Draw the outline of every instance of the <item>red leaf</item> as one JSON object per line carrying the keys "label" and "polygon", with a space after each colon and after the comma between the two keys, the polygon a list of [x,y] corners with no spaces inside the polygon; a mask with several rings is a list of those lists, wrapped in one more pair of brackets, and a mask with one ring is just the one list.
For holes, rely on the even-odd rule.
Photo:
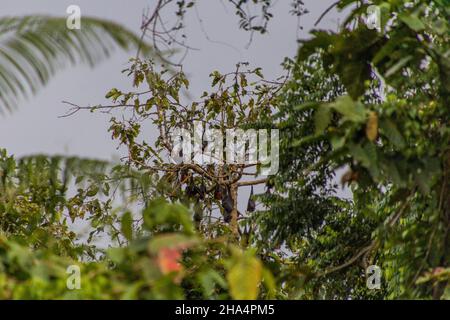
{"label": "red leaf", "polygon": [[181,260],[182,253],[180,248],[167,248],[167,247],[159,250],[157,258],[157,262],[160,270],[163,274],[167,274],[173,272],[179,272],[182,270],[182,266],[179,262],[180,258]]}

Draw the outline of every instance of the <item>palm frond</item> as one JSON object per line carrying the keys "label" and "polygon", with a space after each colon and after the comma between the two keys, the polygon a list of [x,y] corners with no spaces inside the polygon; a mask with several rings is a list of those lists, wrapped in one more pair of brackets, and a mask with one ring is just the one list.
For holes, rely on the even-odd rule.
{"label": "palm frond", "polygon": [[[155,191],[153,183],[148,172],[133,170],[129,166],[119,163],[102,160],[78,157],[74,156],[54,155],[37,154],[18,158],[16,164],[15,176],[21,184],[28,187],[34,183],[40,183],[61,184],[60,189],[66,191],[69,185],[75,185],[78,187],[85,187],[89,185],[97,185],[104,195],[109,196],[113,194],[104,194],[104,187],[107,183],[110,189],[118,196],[126,198],[140,199],[149,197]],[[0,173],[4,161],[0,156]],[[5,177],[5,172],[1,175]]]}
{"label": "palm frond", "polygon": [[10,111],[17,106],[19,99],[25,98],[35,93],[41,87],[48,83],[49,79],[59,70],[67,66],[82,63],[94,66],[99,62],[108,57],[116,48],[127,51],[140,47],[140,51],[144,56],[152,52],[151,47],[141,42],[140,37],[117,23],[100,19],[83,16],[81,30],[69,30],[66,25],[66,18],[43,16],[26,16],[22,17],[0,17],[0,112]]}

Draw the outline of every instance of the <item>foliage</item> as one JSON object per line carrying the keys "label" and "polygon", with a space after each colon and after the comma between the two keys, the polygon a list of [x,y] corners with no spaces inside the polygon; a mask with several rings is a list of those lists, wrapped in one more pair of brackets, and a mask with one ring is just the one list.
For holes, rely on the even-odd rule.
{"label": "foliage", "polygon": [[[353,0],[336,3],[339,9],[350,8],[350,15],[337,32],[314,30],[310,39],[302,42],[295,59],[286,59],[283,64],[288,76],[272,81],[265,80],[260,68],[252,69],[246,64],[238,64],[235,71],[229,73],[211,72],[211,89],[194,102],[188,97],[189,81],[183,72],[160,68],[151,61],[134,59],[124,72],[132,79],[134,90],[126,93],[114,87],[107,95],[113,105],[75,108],[113,112],[110,125],[111,136],[127,151],[124,163],[115,166],[84,159],[40,156],[16,160],[2,150],[0,160],[0,298],[153,299],[394,299],[402,298],[449,299],[450,161],[449,99],[450,87],[449,9],[445,1],[374,1],[369,3]],[[263,164],[185,163],[169,134],[178,128],[193,132],[196,120],[223,133],[228,129],[271,129],[275,127],[281,131],[279,174],[261,179]],[[265,184],[265,193],[250,195],[246,212],[238,211],[238,192],[241,187]],[[382,16],[380,30],[370,30],[361,18],[370,4],[378,5]],[[377,265],[382,269],[381,290],[367,288],[367,267]],[[67,266],[80,266],[82,284],[80,290],[68,290]],[[352,192],[352,199],[345,199],[341,196],[338,183]],[[156,140],[146,137],[149,128],[157,130]],[[181,13],[194,4],[179,1]],[[272,1],[253,1],[268,9]],[[248,1],[232,2],[239,9]]]}
{"label": "foliage", "polygon": [[[208,134],[208,130],[217,130],[225,139],[228,129],[255,127],[256,123],[266,122],[265,127],[270,127],[270,115],[277,102],[276,95],[281,85],[277,82],[270,82],[263,79],[260,68],[249,70],[246,64],[238,64],[234,72],[222,74],[217,71],[211,73],[213,92],[204,92],[199,100],[189,103],[184,102],[181,90],[188,89],[189,83],[183,72],[168,74],[166,70],[156,71],[152,61],[132,61],[131,67],[126,72],[133,77],[133,85],[142,92],[123,92],[115,88],[106,95],[116,103],[110,109],[134,110],[131,116],[121,115],[122,120],[118,120],[116,116],[112,117],[110,130],[114,139],[127,148],[127,163],[138,170],[145,170],[151,174],[161,194],[173,200],[181,200],[186,204],[192,202],[196,211],[196,220],[199,228],[204,228],[205,233],[211,232],[218,225],[210,220],[219,218],[213,215],[214,206],[218,207],[223,218],[218,221],[222,228],[229,229],[237,236],[239,232],[238,217],[245,218],[237,209],[238,188],[255,184],[265,183],[267,179],[257,179],[262,167],[267,165],[260,162],[232,163],[220,160],[221,155],[216,156],[217,151],[209,149],[213,141],[212,133]],[[199,135],[201,152],[194,147],[193,154],[183,154],[170,134],[181,129],[185,130],[193,136]],[[159,134],[153,147],[144,134],[146,125],[154,124],[158,129]],[[212,161],[197,161],[189,163],[185,157],[198,157],[199,153],[210,154]],[[246,176],[255,179],[243,181]],[[221,221],[231,224],[225,227]],[[227,141],[223,141],[224,149]],[[196,124],[200,126],[199,133]],[[99,106],[92,109],[103,108]],[[254,168],[253,172],[247,171]]]}
{"label": "foliage", "polygon": [[[362,22],[355,27],[350,27],[367,10],[367,5],[356,6],[340,32],[314,31],[312,39],[304,42],[299,51],[298,60],[300,64],[320,50],[325,71],[338,79],[346,91],[336,96],[325,99],[317,98],[312,103],[304,100],[298,110],[314,110],[315,129],[293,142],[291,148],[311,145],[312,141],[323,141],[327,147],[322,149],[317,164],[330,164],[332,169],[345,166],[348,171],[342,176],[342,184],[352,185],[354,205],[353,213],[322,223],[314,242],[330,241],[334,246],[329,253],[337,266],[317,272],[322,277],[317,280],[328,294],[340,287],[333,281],[331,289],[328,282],[344,276],[344,286],[353,290],[343,296],[357,297],[365,284],[349,277],[349,272],[365,272],[355,263],[379,265],[384,272],[386,283],[384,298],[408,297],[437,298],[448,295],[446,270],[449,260],[449,205],[448,201],[449,181],[449,131],[448,126],[449,84],[449,11],[443,1],[417,1],[408,6],[402,1],[374,1],[382,10],[382,24],[380,32],[368,29]],[[335,246],[336,241],[343,243],[349,241],[353,247],[348,251]],[[315,256],[306,263],[322,266],[322,259]],[[426,270],[440,275],[435,277],[423,276]],[[303,79],[303,73],[296,72],[293,79]],[[340,6],[352,5],[355,1],[342,1]],[[302,158],[294,154],[292,160],[301,162]],[[295,110],[288,114],[295,117]],[[324,93],[333,92],[325,89]]]}
{"label": "foliage", "polygon": [[[83,244],[77,244],[75,232],[69,230],[68,219],[64,217],[63,206],[67,204],[59,197],[57,203],[28,196],[47,192],[48,197],[57,196],[51,193],[52,187],[45,179],[39,184],[13,184],[13,176],[15,161],[3,153],[2,164],[2,172],[8,185],[8,192],[14,199],[2,199],[2,227],[0,235],[0,299],[103,299],[108,298],[135,299],[198,298],[205,297],[227,298],[228,283],[225,279],[225,270],[230,270],[229,286],[245,286],[243,291],[232,291],[231,296],[237,298],[244,294],[250,298],[254,298],[262,278],[257,272],[253,278],[241,280],[247,271],[248,263],[259,265],[259,260],[250,252],[246,253],[222,240],[206,241],[196,234],[189,211],[180,204],[169,204],[163,199],[152,200],[147,209],[142,212],[143,229],[133,240],[135,229],[124,232],[124,236],[129,239],[129,245],[118,247],[110,247],[99,256],[94,256],[92,248]],[[73,264],[81,268],[82,281],[81,290],[68,290],[66,283],[68,277],[66,269]],[[125,231],[131,227],[123,218],[121,229]],[[46,203],[55,203],[51,211],[41,206]],[[43,164],[41,178],[50,172]],[[160,226],[165,226],[164,230],[158,230]],[[236,276],[240,281],[237,285]]]}

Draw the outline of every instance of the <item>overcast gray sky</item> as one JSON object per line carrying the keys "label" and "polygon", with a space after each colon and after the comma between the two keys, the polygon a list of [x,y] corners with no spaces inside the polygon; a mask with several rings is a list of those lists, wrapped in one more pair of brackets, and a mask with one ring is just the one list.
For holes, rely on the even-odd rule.
{"label": "overcast gray sky", "polygon": [[[0,117],[0,146],[6,148],[8,152],[17,156],[39,153],[76,155],[96,158],[109,159],[116,153],[115,145],[107,131],[109,116],[100,114],[81,113],[68,118],[59,118],[68,108],[60,102],[66,100],[82,105],[105,103],[104,95],[112,88],[130,88],[129,80],[120,73],[133,53],[116,52],[111,58],[92,70],[84,66],[67,69],[57,74],[50,84],[29,100],[22,101],[19,108],[11,114]],[[238,20],[230,6],[228,11],[224,10],[225,0],[206,0],[200,1],[199,11],[210,39],[225,42],[231,46],[222,45],[207,40],[194,14],[188,20],[189,44],[201,50],[191,51],[184,62],[184,70],[189,74],[193,94],[201,92],[209,86],[208,74],[213,70],[231,71],[238,61],[248,61],[253,66],[261,66],[267,78],[276,77],[281,72],[280,64],[285,56],[293,56],[297,50],[296,35],[297,19],[288,13],[290,1],[286,0],[277,1],[274,11],[275,17],[270,26],[269,34],[255,37],[250,47],[245,48],[249,38],[249,34],[238,29]],[[39,14],[65,16],[67,7],[73,4],[80,6],[83,15],[95,16],[114,20],[138,33],[143,10],[154,6],[156,0],[39,0],[1,0],[0,16],[25,15],[34,15]],[[303,31],[300,36],[305,37],[320,13],[333,1],[328,0],[305,1],[310,13],[302,18]],[[337,24],[337,14],[331,12],[320,26],[335,29]]]}

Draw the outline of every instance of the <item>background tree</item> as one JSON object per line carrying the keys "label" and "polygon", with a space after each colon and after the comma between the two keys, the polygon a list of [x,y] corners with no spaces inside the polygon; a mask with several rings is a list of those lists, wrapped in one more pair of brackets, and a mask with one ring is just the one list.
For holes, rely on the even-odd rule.
{"label": "background tree", "polygon": [[[439,298],[448,295],[448,229],[448,154],[449,138],[448,129],[449,25],[449,11],[444,1],[418,1],[408,5],[404,2],[373,1],[381,8],[382,20],[381,32],[369,30],[360,18],[369,5],[350,0],[337,4],[340,8],[355,5],[340,32],[314,31],[313,38],[302,45],[298,57],[299,64],[315,55],[318,49],[322,52],[322,62],[327,72],[338,79],[346,91],[338,97],[317,98],[312,104],[305,101],[298,107],[289,112],[290,116],[304,123],[296,110],[314,110],[314,128],[307,136],[288,144],[290,148],[309,146],[311,142],[322,141],[330,149],[323,149],[314,166],[329,164],[334,168],[345,166],[349,169],[341,182],[352,186],[354,206],[353,213],[334,217],[332,221],[324,220],[315,234],[319,256],[315,255],[305,263],[321,267],[317,269],[318,283],[330,293],[329,280],[341,276],[345,287],[353,289],[343,296],[357,296],[364,283],[353,282],[349,274],[353,269],[363,275],[366,265],[377,264],[382,268],[385,279],[385,297],[428,297]],[[332,257],[335,262],[323,270],[323,257]],[[303,73],[293,73],[294,79],[303,79]],[[333,248],[323,251],[325,243],[331,243]],[[361,246],[348,249],[348,244]]]}
{"label": "background tree", "polygon": [[[132,109],[131,116],[118,121],[115,115],[111,120],[111,128],[112,136],[126,146],[128,156],[125,161],[135,169],[148,171],[160,187],[161,195],[173,200],[180,199],[188,202],[194,200],[195,217],[200,227],[210,228],[213,224],[210,219],[219,219],[212,213],[217,207],[220,211],[224,222],[228,223],[233,234],[237,237],[240,232],[237,220],[246,219],[244,212],[238,213],[238,188],[265,183],[268,179],[259,177],[261,167],[267,165],[260,162],[250,163],[247,158],[246,164],[232,163],[226,160],[226,138],[228,129],[242,129],[253,127],[257,120],[269,123],[270,113],[276,106],[276,96],[282,83],[263,80],[260,69],[251,70],[246,68],[247,64],[238,64],[234,72],[224,74],[214,71],[211,75],[214,91],[210,93],[204,92],[200,100],[189,103],[183,102],[184,98],[180,90],[188,88],[188,81],[182,72],[171,75],[164,70],[160,73],[155,71],[151,62],[135,61],[129,70],[136,88],[144,87],[140,93],[133,92],[125,93],[117,89],[111,90],[107,95],[117,104],[113,106],[96,106],[90,109]],[[181,149],[175,149],[175,142],[170,136],[178,129],[183,129],[193,135],[200,135],[201,150],[193,150],[193,158],[206,151],[207,146],[211,147],[212,137],[207,137],[206,130],[214,129],[219,131],[224,139],[223,160],[215,159],[203,165],[198,160],[188,163],[179,159],[174,164],[174,159],[170,159],[175,152],[178,158],[186,156]],[[155,124],[159,133],[153,148],[144,136],[145,128]],[[200,123],[202,132],[197,132],[194,123]],[[251,198],[249,210],[254,211]],[[79,111],[81,107],[75,107],[73,112]],[[204,220],[209,222],[205,225],[201,224]],[[212,150],[212,159],[216,151]]]}

